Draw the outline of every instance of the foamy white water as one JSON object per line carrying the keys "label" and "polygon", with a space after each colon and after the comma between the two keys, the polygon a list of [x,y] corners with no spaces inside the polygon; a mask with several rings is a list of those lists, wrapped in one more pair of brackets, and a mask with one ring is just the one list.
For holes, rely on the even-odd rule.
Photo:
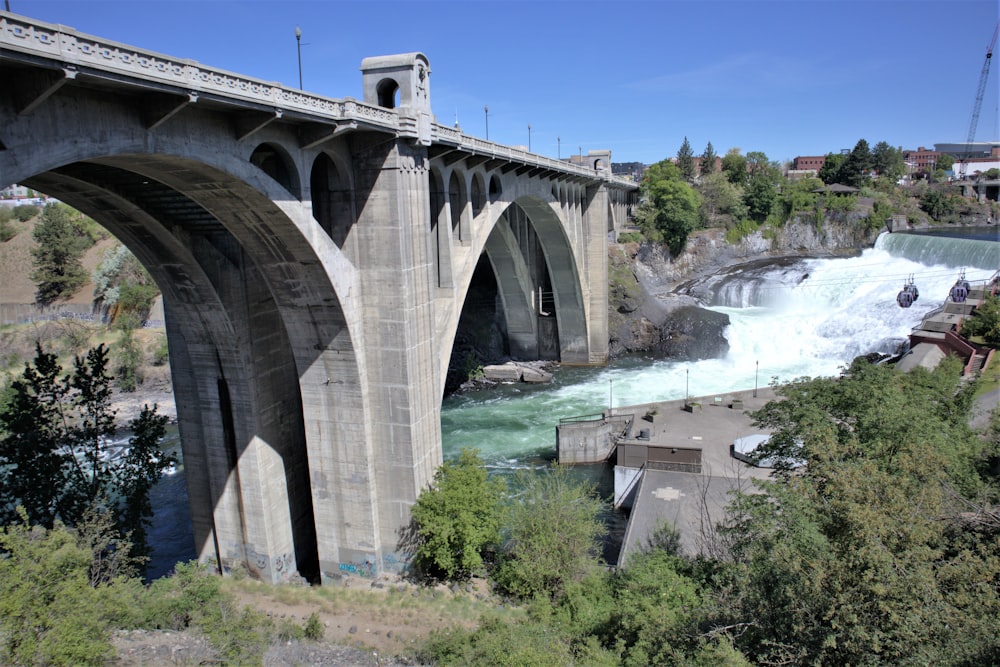
{"label": "foamy white water", "polygon": [[[499,468],[529,466],[534,458],[554,453],[555,427],[562,418],[598,413],[612,404],[618,406],[697,396],[713,396],[803,377],[834,376],[857,356],[872,352],[895,353],[928,311],[940,307],[963,268],[970,283],[988,279],[1000,266],[1000,243],[933,237],[889,238],[885,234],[874,247],[853,258],[805,260],[792,267],[777,268],[750,281],[730,284],[712,309],[729,315],[731,323],[725,333],[731,349],[725,357],[694,362],[622,360],[605,369],[560,369],[553,384],[546,387],[518,386],[448,398],[441,413],[445,457],[454,456],[464,447],[477,447],[491,466]],[[896,295],[911,275],[921,295],[910,309],[897,306]]]}

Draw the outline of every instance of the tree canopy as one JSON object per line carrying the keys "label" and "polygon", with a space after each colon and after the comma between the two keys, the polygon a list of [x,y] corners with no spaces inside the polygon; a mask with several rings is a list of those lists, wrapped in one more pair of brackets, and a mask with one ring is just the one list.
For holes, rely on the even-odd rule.
{"label": "tree canopy", "polygon": [[647,237],[662,240],[667,244],[671,252],[676,255],[684,248],[688,235],[697,228],[701,198],[697,191],[681,180],[680,170],[667,159],[651,166],[645,173],[641,189],[643,202],[638,215],[643,230]]}

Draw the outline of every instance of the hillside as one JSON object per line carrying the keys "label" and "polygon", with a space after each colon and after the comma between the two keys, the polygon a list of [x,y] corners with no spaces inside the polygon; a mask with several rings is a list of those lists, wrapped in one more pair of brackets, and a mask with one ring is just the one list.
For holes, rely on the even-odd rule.
{"label": "hillside", "polygon": [[[32,265],[31,250],[36,246],[31,233],[36,219],[25,223],[14,220],[10,224],[19,231],[14,237],[0,245],[0,305],[15,304],[33,304],[36,288],[30,277],[33,269]],[[83,259],[84,267],[89,275],[100,262],[106,249],[112,247],[116,241],[110,237],[100,241],[88,250]],[[57,303],[88,306],[93,302],[93,284],[89,279],[76,294],[68,299]]]}

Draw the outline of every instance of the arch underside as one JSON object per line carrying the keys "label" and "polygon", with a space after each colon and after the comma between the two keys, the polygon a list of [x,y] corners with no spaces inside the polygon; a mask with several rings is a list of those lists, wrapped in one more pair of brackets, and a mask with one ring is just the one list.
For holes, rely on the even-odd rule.
{"label": "arch underside", "polygon": [[[588,328],[583,287],[577,267],[578,263],[563,222],[555,205],[539,195],[526,195],[506,204],[482,246],[481,258],[487,261],[496,284],[500,313],[510,358],[523,360],[548,359],[577,363],[589,361]],[[469,317],[465,310],[481,306],[481,299],[469,292],[473,271],[455,281],[467,290],[462,297],[462,315],[457,319],[455,332],[446,340],[463,341],[469,336],[458,330],[458,326],[477,326],[481,331],[489,311],[482,317]],[[464,364],[465,350],[457,349],[451,354],[452,364]],[[451,369],[450,377],[454,377],[462,369]]]}
{"label": "arch underside", "polygon": [[[171,368],[198,555],[203,559],[221,558],[224,566],[242,562],[263,579],[282,580],[296,573],[316,579],[320,568],[317,543],[336,541],[344,536],[332,535],[346,514],[356,517],[357,507],[345,508],[327,488],[329,479],[359,474],[331,461],[336,429],[353,430],[349,419],[343,420],[313,388],[323,382],[356,389],[359,381],[345,318],[319,262],[302,256],[301,248],[281,246],[281,234],[265,231],[268,222],[289,226],[281,211],[255,188],[204,166],[168,156],[118,156],[75,162],[22,180],[25,184],[62,200],[94,218],[131,249],[153,276],[164,295]],[[322,298],[308,298],[302,285],[328,285]],[[343,403],[357,405],[348,389]],[[242,202],[243,211],[233,210],[232,201]],[[310,473],[310,444],[315,465]]]}

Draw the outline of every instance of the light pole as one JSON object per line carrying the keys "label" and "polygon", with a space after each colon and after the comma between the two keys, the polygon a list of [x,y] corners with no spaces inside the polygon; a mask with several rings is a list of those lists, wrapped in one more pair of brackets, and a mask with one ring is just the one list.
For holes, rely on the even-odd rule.
{"label": "light pole", "polygon": [[613,380],[609,380],[609,416],[613,416]]}
{"label": "light pole", "polygon": [[687,405],[689,401],[689,369],[686,369],[686,384],[685,401],[685,405]]}
{"label": "light pole", "polygon": [[557,158],[561,160],[561,137],[557,136]]}
{"label": "light pole", "polygon": [[755,386],[753,395],[755,399],[757,396],[758,379],[759,367],[759,359],[755,363]]}
{"label": "light pole", "polygon": [[484,108],[486,128],[486,132],[485,137],[487,141],[489,138],[489,133],[488,118],[489,110],[488,105],[485,105]]}
{"label": "light pole", "polygon": [[528,133],[528,151],[531,152],[531,129],[532,129],[530,124],[527,125]]}
{"label": "light pole", "polygon": [[301,40],[302,32],[300,27],[296,25],[295,31],[295,35],[297,43],[298,67],[300,90],[304,89],[303,88],[302,75],[301,52]]}

